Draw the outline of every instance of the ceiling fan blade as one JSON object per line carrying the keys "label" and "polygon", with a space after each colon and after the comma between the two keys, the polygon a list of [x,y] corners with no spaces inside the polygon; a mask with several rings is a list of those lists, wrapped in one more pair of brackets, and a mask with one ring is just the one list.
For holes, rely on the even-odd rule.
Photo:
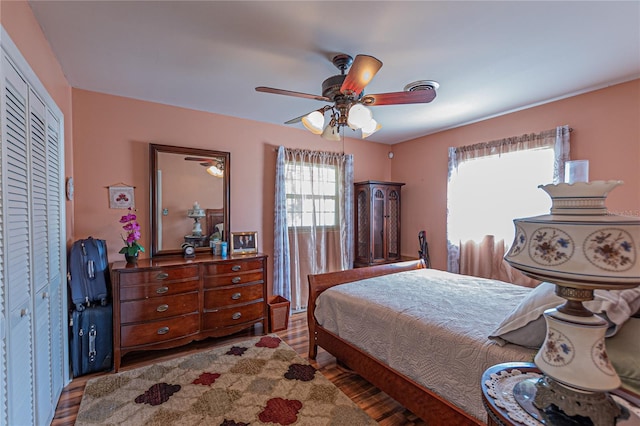
{"label": "ceiling fan blade", "polygon": [[301,122],[302,118],[309,114],[309,113],[303,115],[289,120],[284,123],[285,124],[294,124],[300,122]]}
{"label": "ceiling fan blade", "polygon": [[430,103],[436,96],[436,90],[425,89],[423,90],[393,92],[378,94],[367,94],[362,99],[362,103],[367,106],[376,106],[401,104],[424,103]]}
{"label": "ceiling fan blade", "polygon": [[357,96],[363,91],[365,87],[373,78],[382,66],[382,62],[374,57],[367,55],[357,55],[352,64],[341,87],[340,92],[346,95],[352,94]]}
{"label": "ceiling fan blade", "polygon": [[208,162],[212,162],[215,160],[213,159],[197,157],[185,157],[185,160],[190,161]]}
{"label": "ceiling fan blade", "polygon": [[[289,120],[284,123],[285,124],[294,124],[301,121],[305,116],[309,115],[312,111],[310,112],[295,118]],[[316,110],[313,111],[318,111],[322,113],[323,114],[328,110],[332,108],[330,105],[328,105]]]}
{"label": "ceiling fan blade", "polygon": [[256,91],[260,92],[276,94],[291,96],[329,102],[332,100],[323,96],[304,93],[280,89],[273,88],[269,87],[260,86],[255,88]]}

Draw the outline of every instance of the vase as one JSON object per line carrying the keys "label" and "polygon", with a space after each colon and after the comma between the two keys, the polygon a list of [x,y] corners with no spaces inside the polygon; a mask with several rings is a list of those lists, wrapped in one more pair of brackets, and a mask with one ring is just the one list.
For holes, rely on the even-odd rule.
{"label": "vase", "polygon": [[138,259],[138,256],[139,252],[136,252],[136,253],[132,255],[128,254],[125,254],[125,259],[128,264],[133,264],[137,263]]}

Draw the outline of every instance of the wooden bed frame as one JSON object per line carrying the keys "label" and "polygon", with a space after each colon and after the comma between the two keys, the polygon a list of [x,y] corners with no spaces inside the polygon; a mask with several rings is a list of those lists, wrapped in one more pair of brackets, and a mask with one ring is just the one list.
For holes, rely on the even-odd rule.
{"label": "wooden bed frame", "polygon": [[413,261],[382,265],[308,276],[309,288],[309,301],[307,310],[309,333],[309,358],[316,359],[317,349],[320,346],[362,377],[389,395],[413,413],[423,419],[430,425],[484,425],[477,419],[413,380],[401,374],[319,325],[314,315],[317,297],[324,291],[334,286],[363,279],[417,269],[422,269],[426,267],[423,260]]}

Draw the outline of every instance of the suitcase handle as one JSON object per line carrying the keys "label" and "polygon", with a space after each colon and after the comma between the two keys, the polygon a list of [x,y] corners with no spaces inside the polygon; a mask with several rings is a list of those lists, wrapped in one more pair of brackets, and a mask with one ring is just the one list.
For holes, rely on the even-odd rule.
{"label": "suitcase handle", "polygon": [[93,362],[97,353],[96,352],[95,342],[96,338],[97,332],[94,326],[92,325],[89,332],[89,358],[90,362]]}
{"label": "suitcase handle", "polygon": [[158,273],[155,278],[155,279],[160,281],[163,280],[167,279],[169,276],[169,274],[165,272],[161,272],[163,273]]}
{"label": "suitcase handle", "polygon": [[158,328],[157,333],[159,335],[163,335],[168,333],[169,331],[169,327],[163,327],[159,329]]}
{"label": "suitcase handle", "polygon": [[158,306],[156,310],[158,311],[156,312],[164,312],[168,310],[169,306],[168,304],[165,304]]}
{"label": "suitcase handle", "polygon": [[158,294],[162,294],[167,292],[169,289],[168,287],[164,286],[156,289],[156,293]]}

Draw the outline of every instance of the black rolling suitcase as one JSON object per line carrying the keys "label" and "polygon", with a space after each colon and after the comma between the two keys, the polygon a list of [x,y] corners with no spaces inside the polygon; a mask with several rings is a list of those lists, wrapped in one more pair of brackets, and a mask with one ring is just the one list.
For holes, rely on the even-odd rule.
{"label": "black rolling suitcase", "polygon": [[70,289],[71,299],[76,310],[81,312],[85,306],[89,306],[94,302],[99,303],[103,306],[108,303],[109,274],[108,267],[106,243],[104,240],[90,238],[75,241],[72,246],[69,257],[69,265],[68,284]]}
{"label": "black rolling suitcase", "polygon": [[73,375],[74,377],[99,371],[110,370],[113,364],[113,347],[112,306],[109,302],[110,284],[106,244],[104,240],[89,238],[74,241],[69,256],[69,266],[68,283],[72,309],[70,317],[70,353]]}
{"label": "black rolling suitcase", "polygon": [[85,306],[82,311],[73,310],[71,317],[70,351],[72,368],[74,377],[98,371],[111,370],[113,363],[112,312],[112,305],[108,304],[104,306]]}

